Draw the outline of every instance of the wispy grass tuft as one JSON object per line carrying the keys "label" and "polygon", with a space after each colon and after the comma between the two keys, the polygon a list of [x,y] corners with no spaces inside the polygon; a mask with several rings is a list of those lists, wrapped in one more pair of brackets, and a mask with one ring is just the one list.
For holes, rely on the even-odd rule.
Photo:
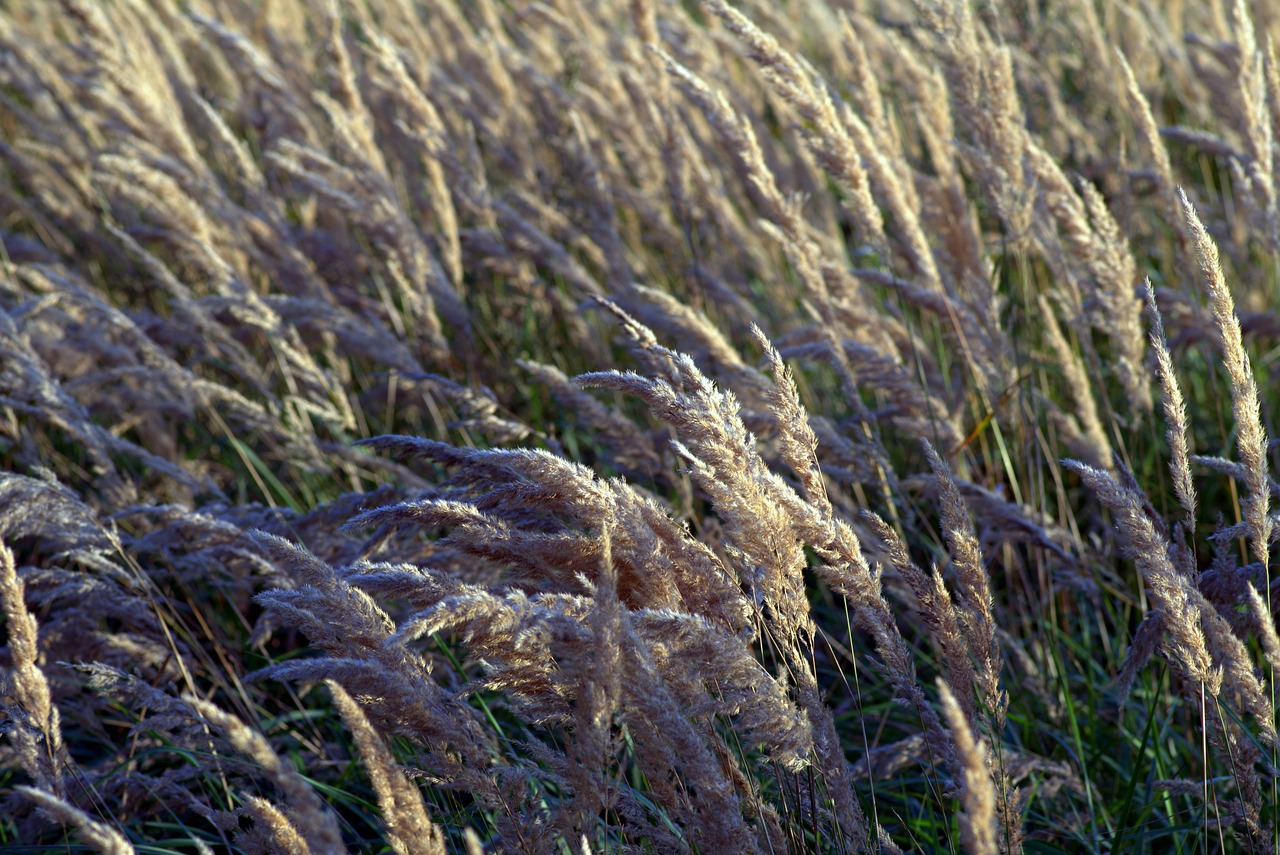
{"label": "wispy grass tuft", "polygon": [[1273,541],[1280,187],[1280,18],[1263,4],[1039,4],[869,0],[539,3],[352,0],[8,0],[0,8],[0,849],[88,847],[107,852],[808,852],[1275,851],[1280,842]]}

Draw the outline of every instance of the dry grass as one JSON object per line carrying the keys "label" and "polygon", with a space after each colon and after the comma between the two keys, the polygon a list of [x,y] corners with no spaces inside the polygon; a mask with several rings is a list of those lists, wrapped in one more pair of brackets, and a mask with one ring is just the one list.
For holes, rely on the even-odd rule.
{"label": "dry grass", "polygon": [[918,0],[429,2],[415,0],[12,0],[0,4],[0,687],[0,845],[86,847],[105,852],[1013,852],[1275,850],[1280,844],[1272,557],[1280,239],[1280,17],[1265,3],[1031,4]]}

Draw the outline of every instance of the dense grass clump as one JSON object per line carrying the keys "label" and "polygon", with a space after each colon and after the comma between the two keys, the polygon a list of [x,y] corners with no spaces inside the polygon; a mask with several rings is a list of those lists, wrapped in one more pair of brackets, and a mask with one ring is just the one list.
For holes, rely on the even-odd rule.
{"label": "dense grass clump", "polygon": [[1064,852],[1280,850],[1280,751],[1274,694],[1280,658],[1271,564],[1280,312],[1280,17],[1271,3],[958,0],[432,0],[8,0],[0,5],[0,843],[16,851],[211,852]]}

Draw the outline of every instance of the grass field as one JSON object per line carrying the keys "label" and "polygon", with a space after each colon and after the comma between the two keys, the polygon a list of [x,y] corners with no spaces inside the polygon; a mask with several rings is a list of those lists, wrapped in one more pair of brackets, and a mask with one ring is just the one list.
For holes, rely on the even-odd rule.
{"label": "grass field", "polygon": [[1280,9],[1265,1],[982,0],[0,0],[0,848],[7,852],[232,853],[1053,853],[1280,852],[1280,754],[1275,691],[1280,644],[1272,607],[1280,352]]}

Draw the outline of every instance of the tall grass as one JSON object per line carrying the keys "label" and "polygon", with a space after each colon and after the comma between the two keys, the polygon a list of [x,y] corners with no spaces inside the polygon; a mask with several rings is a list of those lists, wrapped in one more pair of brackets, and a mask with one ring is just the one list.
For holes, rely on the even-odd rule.
{"label": "tall grass", "polygon": [[1280,17],[1268,3],[1024,4],[887,0],[498,2],[494,0],[10,0],[0,4],[0,654],[0,844],[19,852],[78,844],[101,852],[1062,852],[1280,850],[1280,750],[1274,695],[1280,652],[1270,575],[1280,260]]}

